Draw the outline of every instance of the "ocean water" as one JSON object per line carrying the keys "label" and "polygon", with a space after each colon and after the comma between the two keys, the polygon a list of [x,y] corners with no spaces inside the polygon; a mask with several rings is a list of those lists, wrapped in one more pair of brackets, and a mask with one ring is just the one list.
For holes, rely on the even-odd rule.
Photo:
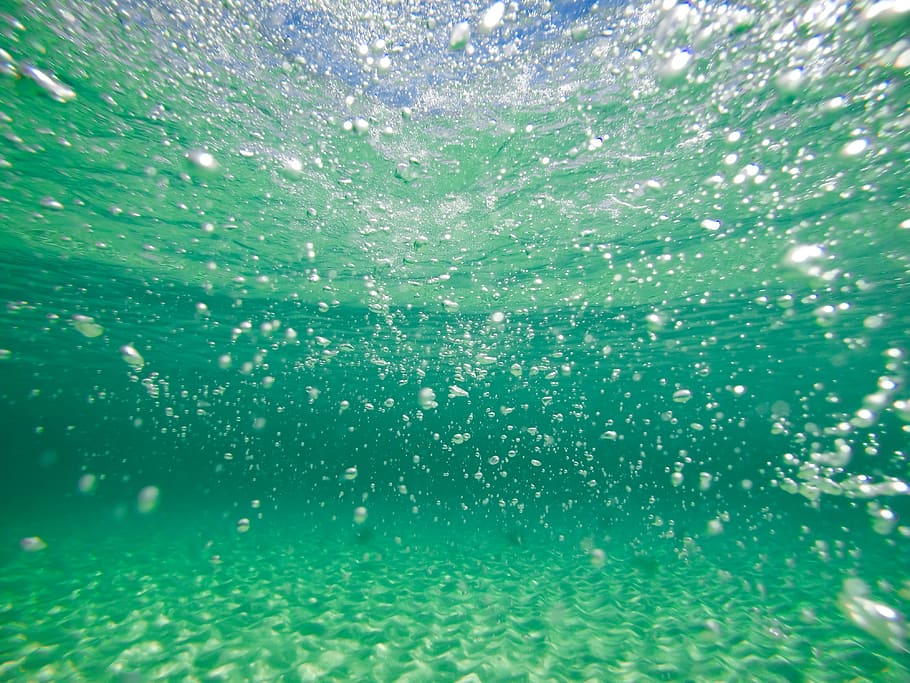
{"label": "ocean water", "polygon": [[0,12],[0,444],[0,680],[18,681],[910,681],[906,618],[910,613],[910,391],[907,380],[910,345],[910,11],[905,1],[505,3],[233,0],[11,1]]}

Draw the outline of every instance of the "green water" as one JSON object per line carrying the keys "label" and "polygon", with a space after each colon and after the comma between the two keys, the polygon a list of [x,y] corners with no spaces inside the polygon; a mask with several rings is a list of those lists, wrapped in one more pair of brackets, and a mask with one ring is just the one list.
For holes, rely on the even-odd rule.
{"label": "green water", "polygon": [[910,609],[908,473],[910,312],[909,11],[899,2],[576,5],[538,2],[496,5],[150,1],[83,3],[13,2],[0,19],[0,394],[3,398],[0,485],[0,679],[19,681],[910,681],[905,617]]}

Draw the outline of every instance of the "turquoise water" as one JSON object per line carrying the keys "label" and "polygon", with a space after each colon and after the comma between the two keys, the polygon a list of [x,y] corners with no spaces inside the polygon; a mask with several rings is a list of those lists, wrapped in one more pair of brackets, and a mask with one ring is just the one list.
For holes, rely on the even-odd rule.
{"label": "turquoise water", "polygon": [[0,490],[0,679],[20,681],[376,680],[381,681],[901,681],[910,679],[905,616],[910,608],[907,352],[910,241],[907,7],[899,2],[521,4],[174,2],[15,2],[0,19],[0,195],[2,468]]}

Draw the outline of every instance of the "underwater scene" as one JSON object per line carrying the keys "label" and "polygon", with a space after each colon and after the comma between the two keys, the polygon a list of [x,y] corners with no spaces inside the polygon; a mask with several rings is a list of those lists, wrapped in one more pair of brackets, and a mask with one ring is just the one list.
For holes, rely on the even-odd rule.
{"label": "underwater scene", "polygon": [[20,682],[375,681],[481,683],[516,681],[910,681],[910,4],[905,0],[663,0],[439,2],[432,0],[5,0],[0,15],[0,680]]}

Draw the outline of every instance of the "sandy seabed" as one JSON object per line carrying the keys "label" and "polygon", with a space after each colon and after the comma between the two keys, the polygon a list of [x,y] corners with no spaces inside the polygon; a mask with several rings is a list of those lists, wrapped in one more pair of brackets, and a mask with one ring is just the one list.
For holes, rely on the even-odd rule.
{"label": "sandy seabed", "polygon": [[797,562],[784,549],[755,549],[722,537],[701,545],[674,539],[651,543],[494,532],[476,529],[410,531],[399,536],[365,526],[256,526],[242,534],[226,528],[208,537],[191,523],[164,525],[145,519],[83,534],[45,526],[47,547],[37,552],[6,548],[0,580],[0,679],[15,681],[584,681],[910,681],[907,658],[855,626],[836,605],[843,572],[837,565],[810,557]]}

